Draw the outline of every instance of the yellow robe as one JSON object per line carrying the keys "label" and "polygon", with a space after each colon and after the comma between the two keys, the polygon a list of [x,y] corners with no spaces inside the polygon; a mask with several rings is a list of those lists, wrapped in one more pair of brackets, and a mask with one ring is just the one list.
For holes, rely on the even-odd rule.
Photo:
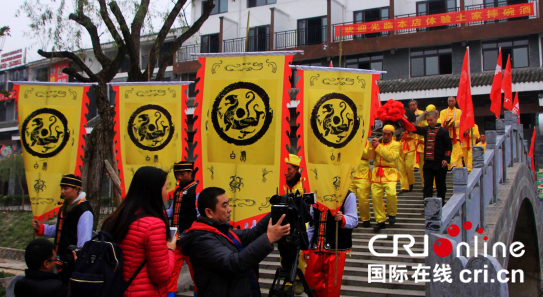
{"label": "yellow robe", "polygon": [[460,145],[459,124],[460,124],[461,110],[456,108],[448,108],[441,111],[440,116],[440,122],[444,125],[450,120],[452,120],[453,124],[448,130],[453,143],[453,147],[451,155],[451,161],[449,165],[449,171],[454,167],[462,167],[462,153]]}
{"label": "yellow robe", "polygon": [[400,143],[401,145],[399,165],[399,171],[401,187],[402,190],[409,190],[410,185],[414,184],[415,180],[414,174],[413,170],[416,157],[416,151],[419,140],[419,135],[405,131],[402,134]]}
{"label": "yellow robe", "polygon": [[356,171],[353,175],[353,180],[351,184],[350,189],[356,196],[358,201],[359,207],[359,216],[362,221],[370,221],[370,207],[369,198],[371,190],[371,175],[369,159],[370,159],[370,145],[368,140],[366,143],[361,160],[359,160],[358,165]]}
{"label": "yellow robe", "polygon": [[[380,143],[375,149],[370,151],[370,155],[373,159],[372,183],[371,188],[373,207],[375,218],[377,223],[381,223],[386,221],[386,214],[390,216],[396,216],[397,212],[397,203],[396,186],[398,179],[398,161],[400,153],[400,143],[393,140],[386,144]],[[386,209],[386,213],[383,198],[383,192],[385,193],[387,202]]]}
{"label": "yellow robe", "polygon": [[464,161],[464,163],[469,171],[473,170],[472,169],[472,144],[475,144],[480,137],[478,126],[475,124],[473,128],[469,130],[468,135],[465,135],[462,139],[462,144],[461,144]]}

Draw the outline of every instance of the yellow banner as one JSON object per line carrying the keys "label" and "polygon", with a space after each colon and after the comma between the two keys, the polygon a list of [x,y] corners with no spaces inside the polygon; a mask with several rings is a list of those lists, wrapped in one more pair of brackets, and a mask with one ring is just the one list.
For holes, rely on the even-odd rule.
{"label": "yellow banner", "polygon": [[17,98],[19,122],[19,127],[25,167],[25,171],[33,214],[36,219],[45,220],[57,214],[60,204],[60,181],[63,175],[70,174],[81,175],[85,130],[88,99],[87,94],[90,84],[58,84],[52,83],[30,84],[23,84],[13,83]]}
{"label": "yellow banner", "polygon": [[225,189],[232,209],[231,224],[242,228],[249,227],[270,210],[269,198],[282,188],[286,166],[283,160],[289,155],[286,146],[288,142],[286,131],[290,131],[290,127],[284,116],[288,115],[287,103],[291,101],[287,92],[290,88],[289,76],[291,72],[288,65],[292,60],[292,55],[276,55],[265,56],[209,57],[198,60],[203,65],[198,74],[200,81],[197,86],[200,91],[196,98],[198,105],[195,114],[199,119],[202,133],[195,136],[195,142],[201,140],[201,146],[196,146],[203,156],[196,161],[200,169],[196,178],[201,181],[199,190],[212,186]]}
{"label": "yellow banner", "polygon": [[188,82],[182,82],[167,84],[150,82],[145,84],[131,83],[113,85],[113,89],[116,93],[115,142],[116,159],[122,191],[122,198],[126,195],[135,172],[142,166],[153,166],[169,172],[167,183],[168,191],[174,190],[176,181],[173,171],[173,164],[182,160],[182,137],[184,128],[182,118],[183,111],[182,102],[186,100],[186,91]]}
{"label": "yellow banner", "polygon": [[300,113],[303,134],[301,138],[303,145],[302,167],[308,168],[306,173],[308,177],[310,190],[316,194],[319,203],[331,209],[336,209],[340,208],[348,192],[357,164],[361,157],[369,128],[372,80],[372,74],[337,71],[332,69],[320,70],[311,70],[311,67],[304,67],[296,72],[300,77],[298,97],[301,103],[297,106]]}

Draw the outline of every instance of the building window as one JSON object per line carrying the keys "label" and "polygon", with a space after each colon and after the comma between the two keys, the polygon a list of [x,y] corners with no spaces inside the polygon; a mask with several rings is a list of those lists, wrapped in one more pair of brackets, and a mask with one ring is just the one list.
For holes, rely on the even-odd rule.
{"label": "building window", "polygon": [[[389,19],[389,7],[384,7],[382,8],[369,9],[360,11],[354,11],[353,16],[354,23],[361,23],[385,20]],[[373,33],[362,35],[355,35],[354,38],[373,37],[385,35],[389,35],[389,32],[382,32],[380,33]]]}
{"label": "building window", "polygon": [[45,68],[41,68],[37,70],[37,72],[35,80],[38,81],[42,81],[46,82],[49,81],[48,69],[46,66]]}
{"label": "building window", "polygon": [[499,7],[504,6],[517,4],[528,3],[528,0],[484,0],[484,7],[486,8]]}
{"label": "building window", "polygon": [[326,15],[322,17],[318,17],[298,20],[298,46],[319,44],[326,42],[326,26],[327,20]]}
{"label": "building window", "polygon": [[452,74],[452,50],[450,46],[448,47],[440,47],[424,48],[412,49],[410,55],[411,77],[429,76],[433,75]]}
{"label": "building window", "polygon": [[[362,69],[373,70],[383,70],[383,54],[375,54],[373,55],[365,55],[362,57],[350,57],[346,58],[345,63],[346,68]],[[381,73],[381,79],[383,76]]]}
{"label": "building window", "polygon": [[417,15],[419,16],[423,15],[427,15],[443,13],[456,11],[456,0],[439,0],[435,1],[425,1],[417,2]]}
{"label": "building window", "polygon": [[269,51],[269,26],[260,26],[258,27],[254,27],[249,29],[248,51]]}
{"label": "building window", "polygon": [[275,4],[276,2],[276,0],[248,0],[248,8],[265,5],[271,4]]}
{"label": "building window", "polygon": [[488,41],[482,43],[483,53],[483,70],[486,71],[495,69],[500,47],[502,51],[502,67],[505,69],[509,54],[511,57],[511,68],[520,68],[529,67],[529,50],[528,39],[509,39],[507,40]]}
{"label": "building window", "polygon": [[[196,82],[196,73],[185,73],[181,74],[181,81],[192,81]],[[196,83],[193,83],[188,85],[188,96],[189,98],[193,98],[196,97],[196,91],[195,89]]]}
{"label": "building window", "polygon": [[219,51],[219,34],[210,34],[208,35],[202,35],[201,38],[201,53],[218,53]]}
{"label": "building window", "polygon": [[[228,12],[228,0],[213,0],[213,2],[215,5],[210,14],[212,15],[217,14]],[[202,15],[204,11],[209,1],[202,1]]]}

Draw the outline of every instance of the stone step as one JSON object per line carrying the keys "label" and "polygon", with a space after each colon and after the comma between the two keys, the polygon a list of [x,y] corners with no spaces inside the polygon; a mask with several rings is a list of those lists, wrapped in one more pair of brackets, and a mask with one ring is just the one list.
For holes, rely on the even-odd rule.
{"label": "stone step", "polygon": [[[381,257],[373,255],[369,251],[365,252],[354,252],[354,251],[350,253],[350,257],[347,258],[347,262],[350,262],[352,260],[376,260],[374,261],[383,260],[389,260],[392,258],[388,256],[386,257]],[[406,254],[402,254],[398,253],[398,256],[393,258],[396,262],[403,262],[424,263],[425,257],[412,257]],[[279,263],[279,257],[280,259],[279,253],[270,253],[265,259],[264,261],[275,262]],[[385,250],[387,248],[383,248],[383,252],[392,252],[392,248]]]}
{"label": "stone step", "polygon": [[[356,290],[350,290],[343,287],[347,287],[353,286],[353,288],[359,288],[364,287],[369,288],[370,286],[373,288],[381,288],[403,290],[424,290],[426,284],[422,283],[416,283],[412,280],[407,280],[402,283],[390,282],[389,283],[388,279],[386,283],[374,283],[368,284],[368,280],[367,276],[356,276],[344,275],[342,281],[342,285],[341,294],[349,296],[356,296]],[[266,271],[260,270],[261,275],[267,272],[271,273],[270,278],[260,277],[259,282],[261,287],[261,291],[266,291],[263,289],[269,289],[273,281],[273,277],[275,274],[275,270]]]}

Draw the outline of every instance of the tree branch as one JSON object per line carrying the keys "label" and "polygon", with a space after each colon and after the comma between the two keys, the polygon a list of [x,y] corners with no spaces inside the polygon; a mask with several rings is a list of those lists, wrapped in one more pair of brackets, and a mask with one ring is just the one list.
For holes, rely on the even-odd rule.
{"label": "tree branch", "polygon": [[[215,6],[212,1],[209,1],[207,6],[200,17],[194,23],[191,27],[180,36],[175,39],[173,43],[170,47],[168,51],[160,62],[159,68],[156,80],[162,80],[169,61],[172,59],[183,43],[189,38],[199,31],[204,22],[207,20]],[[156,61],[153,62],[156,63]]]}
{"label": "tree branch", "polygon": [[69,59],[79,66],[88,77],[89,80],[94,82],[98,82],[98,78],[78,56],[71,52],[66,51],[58,52],[46,52],[42,50],[38,50],[38,54],[45,58],[67,58]]}
{"label": "tree branch", "polygon": [[76,22],[85,28],[91,37],[91,41],[93,46],[94,54],[97,59],[102,65],[102,67],[106,67],[110,64],[110,59],[104,54],[101,48],[99,34],[98,36],[97,27],[92,23],[91,19],[84,15],[82,9],[79,9],[78,14],[73,14],[73,13],[69,15],[69,19]]}
{"label": "tree branch", "polygon": [[100,14],[106,25],[108,29],[112,35],[115,41],[118,45],[120,45],[124,44],[123,40],[119,34],[115,26],[110,18],[108,13],[107,10],[107,6],[105,0],[98,0],[98,1],[100,5]]}
{"label": "tree branch", "polygon": [[[139,41],[137,48],[134,42],[133,36],[130,32],[124,17],[120,9],[115,1],[111,1],[109,5],[111,10],[120,26],[124,39],[128,53],[130,59],[131,65],[139,65]],[[141,73],[141,70],[138,71]]]}
{"label": "tree branch", "polygon": [[65,68],[62,70],[63,72],[64,73],[72,76],[76,79],[81,82],[94,82],[88,78],[81,75],[76,69],[72,68]]}
{"label": "tree branch", "polygon": [[126,53],[126,48],[126,46],[119,47],[116,57],[114,59],[111,63],[109,68],[107,69],[103,69],[99,74],[99,75],[104,81],[109,82],[114,78],[121,66],[124,61],[124,60]]}
{"label": "tree branch", "polygon": [[131,25],[131,29],[134,39],[135,40],[139,41],[140,36],[142,27],[146,16],[148,12],[148,8],[149,6],[150,0],[142,0],[142,1],[139,8],[134,17],[133,21]]}

